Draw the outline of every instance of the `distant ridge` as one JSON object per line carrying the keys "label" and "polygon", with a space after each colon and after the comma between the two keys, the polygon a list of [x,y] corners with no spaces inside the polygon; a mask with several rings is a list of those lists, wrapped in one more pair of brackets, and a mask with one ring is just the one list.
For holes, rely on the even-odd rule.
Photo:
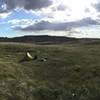
{"label": "distant ridge", "polygon": [[36,36],[28,35],[30,36],[25,36],[10,38],[6,38],[2,37],[0,38],[0,42],[19,42],[32,43],[40,43],[44,42],[53,43],[59,43],[71,41],[76,40],[75,38],[66,37],[62,36],[54,36],[42,35]]}

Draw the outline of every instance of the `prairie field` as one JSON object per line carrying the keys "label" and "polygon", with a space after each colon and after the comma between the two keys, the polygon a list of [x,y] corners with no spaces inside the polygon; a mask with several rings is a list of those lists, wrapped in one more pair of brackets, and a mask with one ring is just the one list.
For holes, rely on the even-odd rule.
{"label": "prairie field", "polygon": [[[77,42],[57,44],[47,44],[43,45],[43,44],[22,43],[4,42],[0,42],[0,100],[100,100],[100,41],[94,42],[88,42],[80,41],[82,42]],[[30,53],[33,57],[37,54],[37,59],[33,60],[27,60],[22,62],[20,61],[24,58],[27,51],[31,52]],[[43,58],[46,58],[46,61],[42,61]]]}

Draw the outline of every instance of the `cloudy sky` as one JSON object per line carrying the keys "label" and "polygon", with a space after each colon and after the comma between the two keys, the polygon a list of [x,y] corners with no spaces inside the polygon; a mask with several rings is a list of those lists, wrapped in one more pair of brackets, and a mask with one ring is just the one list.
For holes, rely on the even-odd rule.
{"label": "cloudy sky", "polygon": [[13,37],[27,35],[47,35],[66,36],[82,38],[86,37],[95,38],[100,38],[100,0],[0,0],[0,36],[5,37]]}

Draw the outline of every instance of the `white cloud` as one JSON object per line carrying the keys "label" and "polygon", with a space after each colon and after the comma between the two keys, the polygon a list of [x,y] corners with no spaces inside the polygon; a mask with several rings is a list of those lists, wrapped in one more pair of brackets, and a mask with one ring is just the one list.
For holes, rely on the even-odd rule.
{"label": "white cloud", "polygon": [[[29,9],[31,10],[26,10],[23,8],[17,7],[16,10],[18,11],[22,9],[23,10],[27,13],[30,14],[30,13],[33,14],[34,17],[34,14],[38,16],[42,16],[41,19],[42,20],[46,20],[52,22],[56,22],[71,21],[77,20],[87,17],[93,17],[93,18],[95,17],[97,13],[95,9],[91,6],[91,3],[94,3],[98,0],[87,0],[89,1],[85,0],[53,0],[53,4],[46,8],[42,8],[39,10],[33,10]],[[59,5],[62,5],[63,7],[63,4],[66,9],[58,11],[60,10],[57,9]],[[5,13],[1,14],[0,15],[1,18],[6,18],[7,14]],[[90,10],[90,12],[86,13],[85,10],[87,8],[91,9]],[[5,4],[3,7],[6,9],[6,8]],[[24,25],[29,24],[28,22]]]}
{"label": "white cloud", "polygon": [[[43,20],[46,20],[52,22],[58,22],[69,21],[73,21],[88,17],[94,18],[94,20],[97,16],[97,13],[95,9],[93,8],[91,4],[96,2],[98,0],[87,0],[89,1],[85,0],[81,1],[83,0],[53,0],[54,2],[54,4],[47,8],[43,8],[40,10],[35,13],[37,13],[44,17]],[[64,3],[64,7],[65,7],[67,8],[61,11],[60,9],[60,12],[57,8],[61,3],[63,5]],[[87,8],[91,9],[90,10],[90,12],[86,13],[85,10]]]}
{"label": "white cloud", "polygon": [[12,28],[19,27],[25,28],[26,27],[34,24],[36,22],[34,20],[30,19],[24,19],[20,20],[18,19],[15,19],[8,21],[9,25],[10,23]]}
{"label": "white cloud", "polygon": [[[38,15],[38,16],[42,16],[41,20],[43,20],[51,22],[57,22],[72,21],[79,20],[83,18],[90,17],[96,19],[97,15],[97,13],[95,9],[91,6],[91,3],[95,3],[97,1],[95,0],[87,0],[89,1],[85,0],[81,1],[83,0],[52,0],[54,1],[53,5],[52,5],[47,8],[43,8],[40,10],[35,11],[31,10],[29,12],[33,13],[34,15],[34,13]],[[60,4],[65,5],[63,6],[67,8],[63,10],[59,10],[57,9],[59,5],[62,5]],[[90,12],[86,13],[85,10],[86,8],[90,9]]]}
{"label": "white cloud", "polygon": [[11,12],[8,13],[4,12],[6,13],[1,13],[0,15],[0,19],[3,19],[8,17],[11,13]]}

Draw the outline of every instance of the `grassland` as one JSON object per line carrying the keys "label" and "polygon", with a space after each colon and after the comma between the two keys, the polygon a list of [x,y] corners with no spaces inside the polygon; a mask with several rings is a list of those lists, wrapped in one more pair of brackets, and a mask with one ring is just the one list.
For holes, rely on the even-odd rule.
{"label": "grassland", "polygon": [[[61,44],[41,45],[31,44],[25,43],[27,44],[21,43],[9,43],[1,42],[0,45],[0,100],[100,100],[100,41],[98,42],[84,42],[80,41],[82,42],[68,43]],[[26,51],[30,51],[30,52],[33,56],[35,55],[39,56],[37,60],[21,62],[20,61],[25,55]],[[40,61],[41,57],[42,59],[43,57],[47,57],[47,61],[43,62]]]}

